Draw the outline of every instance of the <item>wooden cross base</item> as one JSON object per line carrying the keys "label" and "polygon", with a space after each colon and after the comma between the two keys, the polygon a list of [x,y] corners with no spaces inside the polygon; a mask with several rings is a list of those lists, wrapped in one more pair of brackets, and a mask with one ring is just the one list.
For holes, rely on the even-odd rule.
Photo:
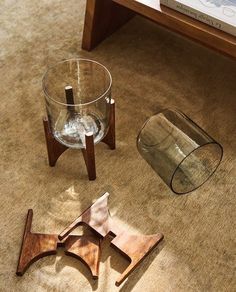
{"label": "wooden cross base", "polygon": [[[45,136],[47,148],[48,157],[49,165],[54,168],[58,159],[68,148],[68,147],[62,144],[57,140],[55,138],[53,134],[51,128],[50,121],[47,116],[43,120]],[[85,162],[87,168],[88,176],[89,180],[96,180],[96,172],[95,157],[94,144],[93,133],[88,131],[85,136],[85,147],[82,151]],[[116,148],[115,137],[115,103],[113,99],[111,99],[110,103],[107,104],[110,108],[109,124],[109,128],[107,134],[101,141],[107,144],[112,150]]]}
{"label": "wooden cross base", "polygon": [[18,276],[22,276],[29,266],[34,262],[43,257],[55,254],[57,253],[57,247],[64,247],[66,255],[75,257],[85,263],[90,270],[94,279],[98,278],[99,265],[100,257],[100,240],[98,237],[90,236],[79,236],[73,235],[69,236],[63,241],[58,240],[58,235],[52,234],[46,234],[32,233],[31,229],[33,214],[33,210],[29,208],[27,216],[24,232],[20,254],[16,273]]}
{"label": "wooden cross base", "polygon": [[97,201],[86,210],[58,236],[61,241],[68,236],[77,226],[82,225],[86,225],[90,227],[99,237],[104,237],[108,234],[114,235],[114,239],[111,242],[112,246],[118,250],[121,254],[125,256],[129,259],[131,263],[127,268],[120,276],[116,282],[116,286],[119,286],[129,275],[137,266],[157,245],[164,237],[163,234],[159,233],[152,235],[131,235],[116,225],[110,216],[108,205],[108,201],[109,193],[105,193],[104,195],[100,197]]}

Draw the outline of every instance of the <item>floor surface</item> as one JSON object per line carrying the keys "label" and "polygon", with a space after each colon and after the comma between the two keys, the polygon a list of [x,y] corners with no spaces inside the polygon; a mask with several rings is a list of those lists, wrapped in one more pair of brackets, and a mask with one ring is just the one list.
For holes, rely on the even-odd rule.
{"label": "floor surface", "polygon": [[[235,263],[236,259],[235,165],[236,161],[236,62],[174,34],[140,17],[136,17],[91,52],[81,50],[81,44],[85,4],[85,0],[57,1],[6,0],[0,2],[0,72],[1,76],[0,87],[1,96],[0,109],[0,146],[1,152],[0,173],[1,199],[0,224],[0,291],[116,291],[146,291],[150,292],[207,291],[217,292],[236,291]],[[96,145],[97,181],[88,182],[82,155],[79,151],[69,150],[59,159],[55,169],[48,166],[42,120],[45,110],[41,82],[42,76],[47,68],[58,61],[73,57],[84,57],[96,60],[107,66],[113,77],[113,96],[117,105],[117,150],[112,151],[102,144]],[[109,246],[109,239],[104,240],[99,280],[93,281],[87,268],[77,260],[63,255],[63,251],[34,263],[22,278],[15,275],[27,210],[32,207],[34,211],[33,231],[45,233],[58,233],[97,198],[106,191],[110,192],[110,208],[112,217],[123,227],[136,234],[164,233],[165,239],[162,245],[151,254],[120,288],[115,287],[115,280],[129,263]],[[136,136],[146,118],[165,107],[178,107],[222,144],[224,148],[224,158],[216,173],[205,185],[189,195],[175,196],[142,158],[136,148]]]}

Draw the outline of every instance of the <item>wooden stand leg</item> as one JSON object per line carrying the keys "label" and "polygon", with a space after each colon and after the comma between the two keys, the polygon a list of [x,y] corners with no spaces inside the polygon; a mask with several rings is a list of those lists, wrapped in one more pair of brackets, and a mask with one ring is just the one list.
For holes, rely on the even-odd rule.
{"label": "wooden stand leg", "polygon": [[57,141],[54,137],[51,131],[50,124],[48,118],[49,117],[44,117],[43,122],[44,126],[45,136],[47,147],[48,156],[49,164],[52,168],[56,164],[57,160],[64,151],[68,149],[69,148],[65,146]]}
{"label": "wooden stand leg", "polygon": [[28,212],[25,227],[22,243],[16,274],[19,276],[22,276],[28,267],[34,262],[41,258],[49,255],[56,254],[57,245],[58,239],[57,235],[31,233],[31,229],[33,214],[33,210],[29,208]]}
{"label": "wooden stand leg", "polygon": [[70,113],[74,113],[75,112],[74,105],[74,99],[73,90],[72,86],[69,85],[65,87],[65,89],[66,101],[68,105],[67,108]]}
{"label": "wooden stand leg", "polygon": [[82,151],[87,169],[89,180],[95,180],[96,178],[96,173],[95,158],[94,143],[93,134],[92,132],[88,132],[85,136],[85,142],[86,148],[84,149],[82,149]]}
{"label": "wooden stand leg", "polygon": [[32,233],[31,228],[33,216],[33,210],[29,208],[28,212],[23,236],[21,249],[16,273],[19,276],[23,276],[24,273],[31,264],[41,258],[50,255],[56,254],[58,247],[65,247],[65,255],[72,256],[80,260],[87,265],[91,272],[94,279],[98,278],[99,265],[100,257],[100,252],[101,248],[100,246],[101,240],[97,236],[85,235],[79,236],[73,235],[69,236],[63,241],[58,241],[58,235],[52,234],[46,234]]}
{"label": "wooden stand leg", "polygon": [[88,208],[65,229],[62,231],[58,237],[61,240],[70,234],[77,226],[82,225],[87,225],[99,235],[104,238],[107,234],[111,234],[115,237],[111,242],[112,246],[122,254],[126,256],[130,260],[130,264],[127,268],[119,277],[116,282],[116,285],[119,286],[142,261],[146,257],[147,257],[154,248],[163,240],[164,236],[160,233],[149,235],[131,235],[127,232],[119,227],[111,218],[108,206],[108,201],[109,193],[105,193],[92,205]]}
{"label": "wooden stand leg", "polygon": [[[49,164],[51,167],[55,166],[57,160],[64,151],[68,149],[69,148],[65,146],[56,140],[51,132],[50,126],[47,116],[43,119],[45,135],[47,147],[48,156]],[[95,154],[94,145],[93,134],[94,133],[90,132],[85,135],[85,142],[86,148],[81,150],[82,151],[87,169],[89,180],[95,180],[96,178]]]}
{"label": "wooden stand leg", "polygon": [[[51,131],[50,123],[47,116],[43,120],[48,155],[49,165],[54,167],[57,161],[57,160],[64,151],[68,149],[67,147],[56,140],[53,135]],[[89,180],[95,180],[96,178],[95,154],[94,145],[93,132],[90,132],[85,135],[85,144],[86,148],[81,150],[82,151],[87,169]],[[104,138],[103,138],[102,142],[106,143],[111,149],[115,149],[116,145],[115,144],[115,103],[113,99],[108,101],[107,107],[109,106],[110,115],[109,120],[109,128],[108,132]],[[74,107],[70,106],[74,104],[73,92],[73,88],[70,86],[66,86],[65,89],[66,98],[68,106],[68,112],[72,114],[74,111]]]}
{"label": "wooden stand leg", "polygon": [[86,235],[81,236],[71,235],[73,236],[68,236],[68,237],[64,243],[65,251],[66,256],[70,256],[78,259],[85,263],[92,273],[93,279],[97,279],[98,278],[99,268],[100,258],[101,248],[100,243],[101,245],[101,239],[96,236],[84,236]]}
{"label": "wooden stand leg", "polygon": [[82,48],[86,50],[91,50],[103,40],[115,31],[124,24],[135,15],[132,11],[116,3],[111,0],[87,0],[83,35]]}
{"label": "wooden stand leg", "polygon": [[110,148],[110,149],[114,150],[116,148],[115,135],[115,103],[114,99],[111,99],[109,106],[110,106],[110,112],[109,125],[109,129],[107,135],[103,138],[102,142],[106,143]]}

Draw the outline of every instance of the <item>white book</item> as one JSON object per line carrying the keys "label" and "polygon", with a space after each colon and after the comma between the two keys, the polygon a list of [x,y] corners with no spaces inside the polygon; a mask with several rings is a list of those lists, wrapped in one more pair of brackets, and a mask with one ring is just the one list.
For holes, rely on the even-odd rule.
{"label": "white book", "polygon": [[166,6],[175,10],[198,20],[205,23],[218,29],[226,32],[236,37],[236,0],[194,0],[190,1],[186,0],[160,0],[160,3]]}

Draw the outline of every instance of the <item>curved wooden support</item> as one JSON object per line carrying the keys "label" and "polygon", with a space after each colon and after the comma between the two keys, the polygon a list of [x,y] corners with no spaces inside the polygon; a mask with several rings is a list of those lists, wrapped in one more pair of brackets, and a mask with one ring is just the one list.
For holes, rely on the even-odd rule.
{"label": "curved wooden support", "polygon": [[69,236],[63,241],[58,241],[58,235],[50,234],[45,234],[31,233],[31,229],[33,214],[33,210],[29,208],[27,216],[24,232],[20,254],[16,273],[18,276],[22,276],[29,266],[34,262],[43,257],[50,255],[57,254],[57,247],[65,247],[65,254],[76,258],[81,260],[90,270],[94,279],[98,278],[99,265],[100,257],[100,238],[85,235],[79,236],[73,235]]}
{"label": "curved wooden support", "polygon": [[32,263],[45,256],[56,254],[57,245],[58,239],[57,235],[39,234],[35,233],[31,233],[31,229],[33,214],[33,210],[29,208],[28,212],[25,227],[22,243],[16,274],[19,276],[22,276],[26,270]]}
{"label": "curved wooden support", "polygon": [[156,234],[147,236],[143,235],[130,235],[126,232],[121,229],[114,223],[110,216],[108,206],[108,201],[109,193],[105,193],[104,195],[100,197],[97,201],[86,210],[71,224],[59,235],[59,239],[61,240],[67,236],[78,226],[84,224],[88,226],[97,234],[102,237],[105,237],[109,233],[114,235],[115,237],[111,242],[112,246],[116,248],[120,253],[124,255],[130,259],[131,263],[128,267],[120,276],[116,282],[116,285],[119,286],[137,266],[153,249],[164,237],[161,233]]}
{"label": "curved wooden support", "polygon": [[92,205],[87,209],[67,227],[58,235],[59,239],[62,240],[72,232],[77,226],[82,225],[84,224],[88,226],[100,236],[105,237],[109,232],[110,231],[109,224],[110,219],[108,207],[108,201],[109,193],[107,192],[102,196]]}
{"label": "curved wooden support", "polygon": [[[49,118],[46,116],[43,120],[47,148],[49,164],[51,166],[55,166],[58,159],[62,153],[68,149],[67,147],[55,139],[53,134],[51,130],[51,126]],[[85,135],[85,148],[81,149],[83,154],[84,159],[87,169],[89,180],[95,180],[96,178],[95,152],[93,132],[87,132]],[[108,123],[109,127],[108,131],[106,135],[103,139],[102,142],[106,143],[111,149],[116,149],[115,140],[115,103],[113,99],[107,99],[107,110],[110,114]],[[67,105],[68,114],[73,115],[75,112],[74,106],[74,101],[73,90],[72,86],[69,85],[65,87],[65,94]]]}
{"label": "curved wooden support", "polygon": [[66,255],[74,257],[82,261],[90,270],[94,279],[98,278],[99,269],[100,255],[100,239],[96,237],[92,236],[70,236],[66,239],[65,244],[65,253]]}
{"label": "curved wooden support", "polygon": [[123,254],[127,256],[131,262],[129,266],[126,269],[119,277],[116,282],[116,286],[119,286],[129,275],[146,256],[153,250],[164,237],[161,233],[156,234],[147,236],[143,235],[129,235],[128,233],[124,232],[122,233],[117,235],[111,242],[112,246],[122,253]]}
{"label": "curved wooden support", "polygon": [[56,140],[53,135],[51,131],[50,124],[48,118],[49,117],[44,117],[43,120],[45,136],[47,147],[48,156],[49,164],[51,167],[55,166],[58,159],[61,155],[63,153],[69,148],[67,147]]}
{"label": "curved wooden support", "polygon": [[[46,116],[43,120],[45,135],[47,147],[48,156],[49,164],[51,167],[55,166],[58,159],[58,158],[69,148],[57,141],[52,134],[49,121],[47,117]],[[94,146],[93,133],[90,132],[85,134],[85,143],[86,147],[85,149],[81,149],[82,151],[85,162],[87,169],[89,180],[95,180],[96,178],[95,154]],[[72,109],[69,111],[72,112]]]}
{"label": "curved wooden support", "polygon": [[109,127],[108,131],[106,135],[102,140],[102,142],[106,143],[110,148],[112,150],[114,150],[116,148],[115,133],[115,103],[114,99],[109,100],[111,101],[108,100],[108,105],[110,108],[109,126]]}

